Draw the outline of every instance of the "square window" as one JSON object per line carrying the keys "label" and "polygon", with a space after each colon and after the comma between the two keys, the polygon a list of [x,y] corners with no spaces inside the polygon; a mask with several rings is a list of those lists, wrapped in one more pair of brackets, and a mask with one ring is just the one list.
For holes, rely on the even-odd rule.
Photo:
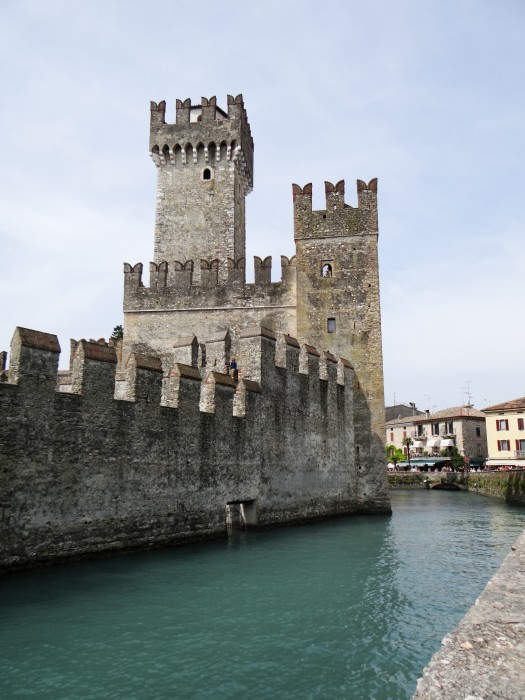
{"label": "square window", "polygon": [[336,331],[336,319],[334,318],[328,318],[327,321],[327,332],[330,333],[335,333]]}

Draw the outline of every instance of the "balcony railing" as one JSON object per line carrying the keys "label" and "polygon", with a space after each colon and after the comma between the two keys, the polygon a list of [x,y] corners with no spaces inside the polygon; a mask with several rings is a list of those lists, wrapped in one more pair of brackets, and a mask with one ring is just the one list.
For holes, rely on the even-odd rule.
{"label": "balcony railing", "polygon": [[518,459],[525,459],[525,450],[519,450],[515,451],[515,458]]}

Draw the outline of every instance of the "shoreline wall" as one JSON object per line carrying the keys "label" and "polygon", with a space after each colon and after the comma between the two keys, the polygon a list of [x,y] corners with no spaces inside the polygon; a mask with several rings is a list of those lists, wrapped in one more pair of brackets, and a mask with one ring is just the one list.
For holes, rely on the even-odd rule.
{"label": "shoreline wall", "polygon": [[431,484],[438,483],[444,480],[448,483],[456,483],[460,488],[487,496],[502,499],[507,502],[525,506],[525,470],[518,471],[486,472],[471,472],[467,474],[457,473],[421,472],[396,472],[388,474],[388,482],[389,488],[425,488],[424,481],[429,480]]}

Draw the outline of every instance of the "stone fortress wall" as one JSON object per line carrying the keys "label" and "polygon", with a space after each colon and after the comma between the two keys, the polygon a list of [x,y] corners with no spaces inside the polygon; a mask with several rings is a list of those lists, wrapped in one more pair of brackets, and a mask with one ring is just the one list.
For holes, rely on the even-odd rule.
{"label": "stone fortress wall", "polygon": [[355,375],[349,363],[266,330],[243,333],[241,359],[247,377],[236,382],[231,375],[210,371],[203,378],[195,365],[176,363],[169,372],[162,372],[160,360],[135,354],[128,368],[132,398],[115,400],[116,348],[101,342],[78,341],[75,346],[68,392],[58,390],[59,345],[56,336],[18,328],[13,340],[7,381],[0,383],[0,448],[3,486],[0,556],[3,570],[73,556],[85,556],[108,551],[190,541],[226,534],[225,510],[228,503],[243,503],[248,524],[263,526],[304,521],[343,513],[388,512],[388,494],[371,491],[365,472],[354,459],[353,423]]}

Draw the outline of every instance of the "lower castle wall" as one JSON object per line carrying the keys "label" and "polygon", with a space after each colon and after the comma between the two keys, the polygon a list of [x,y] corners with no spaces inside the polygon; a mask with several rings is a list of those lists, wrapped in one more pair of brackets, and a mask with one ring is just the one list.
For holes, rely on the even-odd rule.
{"label": "lower castle wall", "polygon": [[134,313],[128,312],[124,314],[125,344],[123,351],[123,365],[128,359],[130,352],[136,351],[160,356],[167,367],[171,364],[174,356],[173,349],[174,341],[178,338],[192,335],[197,328],[203,341],[227,329],[233,330],[231,357],[240,356],[240,336],[243,331],[254,326],[265,326],[277,332],[284,333],[295,327],[295,308],[286,307],[278,308],[263,307],[254,309],[232,308],[199,310],[193,309],[186,314],[182,312],[175,314],[166,311]]}
{"label": "lower castle wall", "polygon": [[[150,363],[137,362],[135,401],[113,399],[116,362],[114,350],[81,341],[73,361],[72,393],[57,392],[58,352],[34,337],[14,344],[11,360],[17,372],[17,383],[0,383],[0,412],[1,510],[0,568],[6,570],[74,556],[93,556],[102,552],[177,543],[225,535],[225,505],[231,501],[252,501],[252,522],[263,527],[289,522],[301,522],[342,513],[390,512],[385,483],[372,494],[355,465],[352,420],[353,370],[346,365],[338,377],[337,365],[330,363],[326,379],[319,379],[319,358],[309,354],[306,373],[297,372],[299,349],[292,348],[285,358],[285,367],[276,366],[276,341],[262,335],[247,339],[246,362],[252,362],[252,376],[259,375],[259,384],[242,380],[236,386],[229,377],[211,372],[203,383],[194,368],[177,365],[175,399],[170,406],[160,405],[163,382],[170,381]],[[203,403],[203,395],[214,399]]]}

